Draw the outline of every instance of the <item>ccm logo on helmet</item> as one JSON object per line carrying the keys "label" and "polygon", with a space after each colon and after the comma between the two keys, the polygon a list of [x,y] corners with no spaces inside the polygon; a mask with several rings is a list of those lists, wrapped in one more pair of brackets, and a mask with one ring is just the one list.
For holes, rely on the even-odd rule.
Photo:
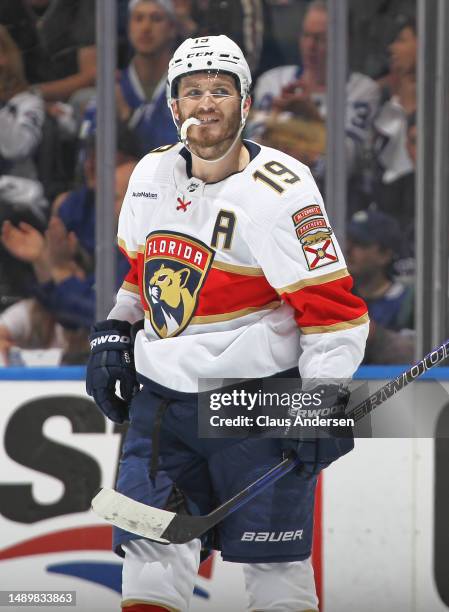
{"label": "ccm logo on helmet", "polygon": [[208,51],[204,51],[204,52],[193,53],[187,54],[187,58],[197,57],[206,56],[210,56],[214,55],[214,52],[212,51],[206,52]]}
{"label": "ccm logo on helmet", "polygon": [[98,345],[107,343],[111,342],[112,343],[130,343],[130,336],[120,336],[117,334],[109,334],[107,335],[103,335],[93,339],[90,343],[91,349]]}
{"label": "ccm logo on helmet", "polygon": [[289,541],[302,540],[303,530],[296,530],[298,531],[274,532],[244,532],[241,538],[241,541],[250,542],[284,542]]}

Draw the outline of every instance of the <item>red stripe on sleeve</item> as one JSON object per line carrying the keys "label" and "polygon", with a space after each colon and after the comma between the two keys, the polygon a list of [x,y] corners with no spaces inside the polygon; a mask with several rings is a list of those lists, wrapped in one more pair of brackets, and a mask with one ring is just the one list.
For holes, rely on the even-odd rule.
{"label": "red stripe on sleeve", "polygon": [[329,326],[335,324],[354,320],[366,314],[367,308],[363,299],[351,293],[353,282],[351,275],[326,283],[303,287],[295,292],[282,294],[282,298],[295,309],[295,319],[299,327]]}
{"label": "red stripe on sleeve", "polygon": [[254,307],[261,307],[279,299],[278,294],[269,284],[265,277],[244,275],[212,268],[209,272],[206,281],[201,290],[195,316],[204,316],[234,312],[242,309]]}
{"label": "red stripe on sleeve", "polygon": [[139,286],[138,277],[137,263],[137,259],[131,258],[123,247],[119,247],[120,250],[125,257],[128,261],[130,265],[130,269],[125,278],[125,281],[134,285],[138,287]]}
{"label": "red stripe on sleeve", "polygon": [[142,305],[144,310],[148,310],[148,307],[142,296],[141,288],[142,284],[143,254],[137,253],[137,258],[133,258],[129,256],[127,252],[121,247],[119,247],[120,249],[127,259],[130,265],[130,269],[125,278],[125,282],[129,283],[135,286],[139,290],[139,294]]}

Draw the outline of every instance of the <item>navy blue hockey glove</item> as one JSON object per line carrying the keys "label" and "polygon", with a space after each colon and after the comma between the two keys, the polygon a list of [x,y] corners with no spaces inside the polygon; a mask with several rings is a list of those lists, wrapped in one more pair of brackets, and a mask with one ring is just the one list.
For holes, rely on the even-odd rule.
{"label": "navy blue hockey glove", "polygon": [[[122,423],[128,419],[128,406],[133,396],[139,389],[139,385],[136,379],[133,354],[133,339],[131,333],[131,326],[130,322],[111,319],[97,323],[92,327],[89,339],[91,348],[91,353],[87,363],[86,382],[87,393],[92,397],[101,410],[108,418],[117,423]],[[116,395],[116,381],[120,382],[120,392],[121,398]]]}
{"label": "navy blue hockey glove", "polygon": [[[303,464],[299,469],[304,476],[317,474],[331,463],[352,450],[354,446],[353,432],[351,426],[331,425],[314,427],[317,436],[313,438],[313,430],[309,425],[304,428],[305,433],[303,437],[299,436],[295,438],[282,438],[281,443],[284,457],[295,453]],[[319,392],[321,399],[321,404],[310,409],[312,418],[319,412],[319,418],[330,419],[340,419],[345,418],[345,410],[349,401],[350,394],[347,388],[333,384],[334,385],[320,385],[309,392],[313,395]],[[306,410],[306,414],[303,418],[309,418]],[[297,425],[295,429],[301,426]]]}

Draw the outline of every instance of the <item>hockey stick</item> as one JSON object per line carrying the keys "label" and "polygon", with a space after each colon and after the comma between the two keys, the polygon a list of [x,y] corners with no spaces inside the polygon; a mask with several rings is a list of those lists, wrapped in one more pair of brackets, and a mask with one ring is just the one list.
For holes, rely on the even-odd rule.
{"label": "hockey stick", "polygon": [[[149,506],[131,499],[112,489],[103,489],[92,499],[92,509],[99,516],[116,526],[144,537],[165,544],[173,543],[182,544],[199,537],[275,482],[300,465],[299,458],[288,457],[261,477],[207,515],[195,516],[174,513]],[[346,417],[358,421],[371,412],[379,405],[449,356],[449,339],[427,355],[420,361],[375,392],[365,400],[347,412]]]}

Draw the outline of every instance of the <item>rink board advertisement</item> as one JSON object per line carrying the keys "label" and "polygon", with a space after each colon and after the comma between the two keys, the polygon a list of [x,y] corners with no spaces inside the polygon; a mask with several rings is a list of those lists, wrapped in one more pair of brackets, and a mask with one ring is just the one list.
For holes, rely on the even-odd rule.
{"label": "rink board advertisement", "polygon": [[[0,413],[0,591],[76,593],[74,605],[40,604],[39,610],[67,609],[88,612],[120,610],[121,560],[111,552],[111,528],[90,511],[90,500],[100,486],[114,487],[123,434],[123,430],[105,419],[85,394],[83,381],[68,368],[65,381],[62,368],[53,380],[19,380],[0,379],[2,406]],[[421,405],[437,438],[410,437],[356,440],[356,449],[325,471],[322,483],[322,510],[316,516],[316,525],[321,541],[322,558],[316,557],[322,600],[321,611],[342,612],[355,609],[359,612],[442,612],[449,609],[449,565],[447,553],[449,546],[447,467],[449,463],[449,405],[441,394],[441,405]],[[243,577],[239,564],[226,564],[216,555],[201,567],[190,609],[194,612],[244,612],[246,605]],[[426,396],[428,385],[439,384],[449,392],[449,382],[420,381],[413,383],[414,392]],[[17,609],[19,599],[6,606],[0,598],[0,609]],[[402,403],[398,394],[398,410],[407,410],[407,395]],[[391,376],[387,369],[381,372],[383,380],[375,381],[380,385]],[[440,377],[447,378],[447,370],[442,369]]]}

